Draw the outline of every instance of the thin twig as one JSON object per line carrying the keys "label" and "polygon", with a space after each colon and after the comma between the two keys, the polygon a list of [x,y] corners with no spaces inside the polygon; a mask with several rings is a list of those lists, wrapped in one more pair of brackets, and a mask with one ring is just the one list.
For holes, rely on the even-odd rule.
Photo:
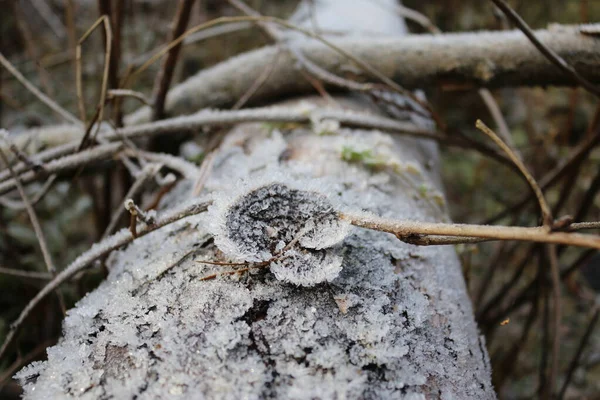
{"label": "thin twig", "polygon": [[[166,97],[176,66],[182,43],[179,43],[170,49],[167,56],[164,60],[158,73],[155,79],[153,99],[153,120],[163,119],[164,115],[164,106]],[[174,20],[171,36],[171,41],[183,34],[188,24],[189,19],[194,0],[179,0],[178,6]]]}
{"label": "thin twig", "polygon": [[538,184],[522,161],[507,144],[500,139],[497,134],[484,124],[481,120],[476,120],[476,127],[493,140],[495,144],[499,146],[509,157],[518,168],[529,184],[536,196],[541,210],[543,224],[550,229],[553,221],[551,210],[545,199],[544,195]]}
{"label": "thin twig", "polygon": [[577,367],[582,354],[597,323],[600,315],[600,309],[597,305],[594,308],[593,314],[581,340],[575,353],[569,365],[568,370],[566,374],[565,379],[557,399],[561,400],[563,399],[572,377]]}
{"label": "thin twig", "polygon": [[116,98],[125,97],[129,97],[134,98],[138,100],[145,105],[150,106],[150,101],[142,93],[135,91],[127,89],[109,89],[107,95],[107,100],[111,100]]}
{"label": "thin twig", "polygon": [[548,391],[551,395],[553,394],[559,367],[560,360],[561,328],[561,299],[560,276],[556,245],[547,246],[548,257],[550,264],[550,273],[552,285],[552,299],[553,305],[552,312],[552,332],[553,330],[551,351],[550,370],[548,380]]}
{"label": "thin twig", "polygon": [[499,226],[463,224],[453,224],[400,220],[387,219],[372,215],[347,214],[343,213],[339,217],[359,227],[391,233],[395,235],[401,240],[417,235],[428,235],[457,236],[483,238],[493,240],[506,240],[529,241],[544,243],[562,244],[600,249],[600,236],[561,232],[549,232],[546,227],[533,227]]}
{"label": "thin twig", "polygon": [[41,101],[63,118],[65,120],[71,123],[79,126],[82,123],[78,119],[62,107],[43,93],[30,82],[7,60],[1,52],[0,55],[0,63],[28,90]]}
{"label": "thin twig", "polygon": [[192,197],[198,196],[202,191],[207,180],[211,173],[216,154],[215,149],[207,154],[204,158],[199,171],[198,176],[194,184],[192,192]]}
{"label": "thin twig", "polygon": [[[600,142],[600,124],[590,130],[585,140],[572,149],[564,162],[559,164],[539,180],[539,185],[542,190],[546,190],[555,184],[572,169],[585,160],[590,153]],[[503,218],[519,210],[526,205],[534,196],[528,193],[521,199],[494,216],[485,220],[482,224],[489,224],[494,223]],[[600,113],[600,104],[597,109]]]}
{"label": "thin twig", "polygon": [[97,119],[96,132],[90,133],[95,122],[95,117],[91,120],[81,141],[80,150],[84,147],[88,139],[88,135],[91,135],[92,139],[96,137],[103,119],[107,93],[111,58],[113,36],[109,16],[103,15],[95,22],[81,38],[78,43],[76,53],[77,69],[76,73],[77,85],[77,92],[82,121],[86,121],[86,115],[84,97],[83,98],[81,57],[82,45],[96,28],[102,23],[104,27],[106,47],[105,52],[103,77],[101,87],[100,98],[98,104]]}
{"label": "thin twig", "polygon": [[591,229],[600,229],[600,221],[596,221],[592,222],[585,222],[573,223],[569,225],[568,229],[569,231],[573,231]]}
{"label": "thin twig", "polygon": [[[53,174],[77,168],[87,163],[105,159],[114,155],[122,149],[123,143],[115,142],[97,146],[93,148],[55,160],[51,161],[44,165],[47,174]],[[0,182],[0,194],[4,194],[12,190],[17,187],[16,180],[13,178]],[[41,177],[45,176],[45,174],[38,174],[33,171],[28,171],[20,176],[20,180],[23,184],[31,182]]]}
{"label": "thin twig", "polygon": [[582,76],[570,65],[561,57],[555,52],[541,42],[523,19],[503,0],[491,0],[527,37],[536,48],[551,62],[567,74],[571,75],[578,83],[591,93],[592,93],[600,98],[600,88],[590,82]]}
{"label": "thin twig", "polygon": [[[57,175],[53,173],[46,181],[42,186],[35,194],[31,199],[31,205],[33,206],[43,199],[44,196],[48,193],[57,177]],[[8,197],[0,197],[0,204],[8,208],[15,210],[25,210],[25,205],[23,201],[18,201],[11,199]]]}
{"label": "thin twig", "polygon": [[53,279],[53,275],[48,272],[27,271],[16,269],[10,268],[0,267],[0,274],[2,274],[19,277],[29,279],[33,279],[48,280]]}
{"label": "thin twig", "polygon": [[[0,157],[12,173],[16,186],[24,204],[32,226],[39,244],[46,267],[48,272],[54,276],[56,273],[56,269],[43,231],[36,214],[25,191],[20,179],[18,175],[15,174],[11,164],[2,149],[0,149]],[[56,292],[63,314],[67,312],[62,294],[58,290]],[[2,136],[3,131],[0,131],[0,138],[7,140],[6,138]]]}
{"label": "thin twig", "polygon": [[[161,166],[160,164],[148,164],[140,171],[136,177],[136,179],[129,189],[125,196],[125,200],[133,198],[142,190],[147,182],[160,170]],[[120,206],[113,213],[110,222],[102,236],[103,239],[112,234],[124,213],[125,209],[124,207]]]}

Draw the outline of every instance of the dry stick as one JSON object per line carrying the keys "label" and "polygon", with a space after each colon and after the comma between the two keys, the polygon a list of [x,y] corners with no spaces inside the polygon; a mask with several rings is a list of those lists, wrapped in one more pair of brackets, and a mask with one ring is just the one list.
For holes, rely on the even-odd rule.
{"label": "dry stick", "polygon": [[480,238],[494,240],[506,240],[529,241],[544,243],[562,244],[600,249],[600,236],[561,232],[549,232],[547,228],[542,226],[538,227],[494,226],[487,225],[453,224],[387,219],[373,215],[340,213],[340,218],[348,221],[353,225],[369,229],[391,233],[395,235],[401,240],[409,239],[413,236],[424,235],[459,236]]}
{"label": "dry stick", "polygon": [[583,199],[578,208],[575,214],[574,220],[579,221],[583,220],[593,205],[597,195],[600,190],[600,169],[598,169],[596,175],[593,179],[585,194]]}
{"label": "dry stick", "polygon": [[[22,324],[36,306],[50,293],[60,286],[64,282],[89,266],[96,260],[129,243],[136,239],[126,230],[122,230],[95,244],[87,251],[82,254],[64,269],[43,288],[38,293],[27,305],[16,320],[11,326],[0,349],[0,360],[2,359]],[[167,210],[161,218],[158,218],[155,225],[145,226],[137,232],[139,237],[144,236],[158,229],[189,216],[195,215],[205,211],[211,202],[197,202],[195,203],[188,203],[173,210]]]}
{"label": "dry stick", "polygon": [[489,241],[490,239],[471,237],[454,236],[450,237],[446,236],[434,235],[422,236],[418,235],[414,237],[412,236],[402,238],[403,241],[410,244],[423,246],[442,245],[451,245],[464,244],[479,243]]}
{"label": "dry stick", "polygon": [[[134,198],[143,188],[150,178],[151,179],[160,170],[161,166],[160,164],[148,164],[142,169],[136,177],[136,179],[129,189],[125,196],[125,200],[127,199]],[[120,206],[114,211],[109,224],[100,239],[104,239],[114,231],[125,210],[125,207]]]}
{"label": "dry stick", "polygon": [[[510,131],[498,105],[491,93],[488,89],[483,88],[478,90],[478,93],[489,111],[497,126],[499,136],[503,139],[505,143],[511,147],[516,154],[519,154],[514,145]],[[397,13],[402,16],[417,23],[434,35],[442,34],[442,31],[429,20],[424,14],[401,5],[394,6],[394,8]]]}
{"label": "dry stick", "polygon": [[[222,17],[197,26],[188,30],[148,60],[128,77],[132,79],[145,70],[166,52],[178,45],[190,34],[217,25],[234,22],[251,21],[260,22],[273,23],[291,30],[297,31],[320,42],[345,58],[353,62],[364,71],[367,72],[387,85],[393,90],[410,98],[426,109],[433,115],[435,114],[429,105],[423,102],[411,92],[404,89],[367,62],[353,55],[330,41],[315,33],[292,24],[287,21],[275,17],[255,16],[248,16],[246,17]],[[130,83],[129,78],[126,83]]]}
{"label": "dry stick", "polygon": [[526,179],[537,198],[540,207],[544,226],[550,229],[553,221],[551,209],[546,201],[542,191],[533,177],[519,157],[513,152],[511,148],[500,139],[496,134],[480,120],[476,120],[476,127],[493,140],[508,156],[515,164]]}
{"label": "dry stick", "polygon": [[[53,261],[42,229],[34,209],[33,208],[25,191],[18,175],[15,174],[11,164],[8,160],[4,152],[0,148],[0,157],[10,170],[14,177],[17,189],[22,199],[39,244],[43,257],[48,272],[54,276],[56,275],[56,268]],[[63,315],[67,312],[62,294],[57,290],[56,292]],[[0,130],[0,135],[3,133]]]}
{"label": "dry stick", "polygon": [[586,328],[585,332],[571,361],[563,384],[558,397],[559,400],[563,399],[569,384],[574,373],[577,367],[582,354],[585,347],[594,329],[600,315],[600,308],[597,306],[595,306],[592,318]]}
{"label": "dry stick", "polygon": [[[96,130],[91,136],[95,138],[99,130],[103,120],[108,84],[112,46],[112,31],[109,16],[103,15],[86,31],[79,41],[76,50],[76,76],[78,103],[80,114],[82,121],[86,122],[86,114],[85,103],[83,95],[81,57],[82,45],[95,29],[102,23],[104,27],[106,45],[105,54],[103,78],[101,88],[100,98],[98,106],[98,113]],[[87,128],[80,145],[80,150],[84,147],[91,132],[93,126],[95,122],[93,118]]]}
{"label": "dry stick", "polygon": [[29,58],[34,62],[41,85],[45,91],[47,93],[52,96],[53,92],[47,78],[47,74],[43,67],[39,62],[38,49],[34,38],[28,24],[23,21],[25,17],[24,14],[19,11],[18,6],[19,2],[12,2],[13,6],[13,13],[17,28],[25,44],[25,48]]}
{"label": "dry stick", "polygon": [[497,127],[498,131],[498,135],[512,150],[515,154],[521,158],[519,153],[517,149],[515,148],[513,139],[507,124],[497,103],[491,93],[488,89],[479,89],[478,93],[484,102]]}
{"label": "dry stick", "polygon": [[539,248],[534,247],[532,255],[528,253],[521,257],[512,275],[489,299],[483,306],[479,307],[476,319],[481,322],[494,306],[501,304],[502,299],[504,299],[513,287],[517,284],[528,264],[535,255]]}
{"label": "dry stick", "polygon": [[[268,24],[268,23],[255,22],[263,28],[268,35],[274,40],[283,45],[290,53],[302,66],[307,71],[322,80],[337,86],[353,90],[364,91],[368,91],[373,89],[375,85],[359,83],[344,78],[330,72],[321,67],[307,58],[301,50],[289,43],[283,41],[279,32]],[[432,117],[438,126],[444,126],[439,117],[434,111],[431,106],[422,100],[413,93],[403,88],[394,82],[370,64],[357,57],[353,56],[349,53],[325,39],[320,35],[314,32],[292,25],[285,20],[286,24],[279,24],[287,28],[296,30],[310,37],[318,40],[351,61],[355,63],[364,71],[369,73],[384,83],[394,91],[409,98],[429,112]],[[264,17],[248,6],[240,0],[228,0],[230,4],[252,17]]]}
{"label": "dry stick", "polygon": [[116,98],[125,97],[129,97],[134,98],[138,100],[145,105],[150,106],[150,101],[145,97],[143,93],[127,89],[110,89],[107,93],[107,100],[111,100]]}
{"label": "dry stick", "polygon": [[245,93],[238,100],[232,107],[233,110],[237,110],[242,108],[248,101],[264,84],[272,73],[276,65],[280,55],[281,51],[278,50],[275,54],[271,63],[270,64],[259,77]]}
{"label": "dry stick", "polygon": [[[101,134],[100,139],[115,140],[130,139],[164,133],[194,130],[208,126],[232,125],[244,122],[286,122],[311,123],[311,118],[328,119],[335,119],[345,126],[376,129],[391,132],[401,133],[443,141],[452,140],[436,132],[422,129],[411,123],[403,123],[392,119],[354,111],[326,110],[315,109],[309,114],[303,111],[291,108],[282,107],[270,108],[258,108],[235,111],[207,110],[188,116],[177,117],[130,127],[120,128],[113,132]],[[75,152],[80,141],[76,140],[69,143],[51,148],[34,156],[37,162],[45,162]],[[0,171],[0,182],[9,178],[8,171]],[[14,166],[17,172],[25,171],[25,166],[21,163]],[[499,156],[495,159],[504,159],[507,164],[511,162],[503,156]],[[454,141],[455,144],[460,145],[459,141]],[[494,149],[491,153],[497,153]]]}
{"label": "dry stick", "polygon": [[553,310],[552,319],[553,331],[551,352],[550,369],[548,380],[548,385],[550,385],[548,391],[552,397],[554,390],[554,386],[558,375],[559,363],[561,334],[560,330],[561,318],[561,308],[560,275],[556,245],[548,245],[546,247],[550,264],[550,271],[552,286]]}
{"label": "dry stick", "polygon": [[[114,155],[122,149],[123,144],[118,142],[97,146],[93,148],[55,160],[49,162],[45,165],[45,169],[48,174],[52,174],[74,169],[89,162],[96,161],[108,158]],[[16,179],[12,178],[0,183],[0,194],[5,194],[17,187]],[[28,183],[37,179],[41,176],[33,171],[30,171],[22,174],[19,178],[22,183]]]}
{"label": "dry stick", "polygon": [[[34,206],[48,193],[57,177],[57,175],[53,173],[46,181],[40,189],[34,195],[31,200],[31,205]],[[0,197],[0,204],[8,208],[15,210],[24,210],[25,208],[23,201],[16,201],[11,199],[7,197]]]}
{"label": "dry stick", "polygon": [[[479,321],[484,321],[488,324],[494,324],[501,320],[506,315],[512,312],[532,300],[532,292],[538,278],[534,278],[529,284],[516,295],[512,301],[508,302],[509,305],[492,316],[483,316]],[[583,253],[567,268],[562,271],[560,275],[563,281],[570,277],[572,274],[586,264],[597,251],[593,249],[589,249]]]}
{"label": "dry stick", "polygon": [[[170,49],[167,56],[164,60],[158,73],[155,78],[153,100],[153,120],[163,119],[164,115],[164,108],[166,96],[173,76],[182,44],[180,43]],[[189,19],[194,0],[180,0],[178,6],[174,20],[171,36],[171,41],[183,34],[188,24]]]}
{"label": "dry stick", "polygon": [[[553,169],[539,180],[539,185],[542,190],[545,190],[557,183],[568,171],[582,161],[600,142],[600,126],[597,126],[593,134],[587,137],[584,142],[580,143],[576,148],[571,151],[566,161]],[[532,197],[529,193],[517,202],[494,216],[485,220],[482,224],[491,224],[519,210],[527,204]]]}
{"label": "dry stick", "polygon": [[8,268],[0,267],[0,274],[3,274],[30,279],[34,279],[49,280],[53,278],[52,274],[47,272],[25,271],[17,269]]}
{"label": "dry stick", "polygon": [[78,119],[47,96],[38,89],[30,82],[7,60],[1,52],[0,55],[0,62],[21,84],[41,101],[58,114],[65,120],[76,125],[81,125],[81,123]]}
{"label": "dry stick", "polygon": [[[526,321],[524,325],[519,338],[506,353],[505,357],[501,360],[496,361],[492,361],[492,363],[495,367],[492,373],[495,387],[500,392],[506,378],[510,377],[510,374],[515,372],[515,365],[519,365],[518,362],[519,355],[521,354],[520,350],[525,344],[530,331],[537,317],[538,309],[538,305],[536,302],[530,310]],[[492,357],[493,360],[496,357]]]}
{"label": "dry stick", "polygon": [[187,179],[196,179],[201,173],[201,169],[197,167],[197,165],[177,156],[161,153],[148,152],[140,150],[133,151],[129,149],[125,151],[125,155],[136,157],[143,160],[161,164],[170,169],[174,170]]}
{"label": "dry stick", "polygon": [[600,89],[582,76],[570,65],[561,57],[555,52],[539,41],[534,32],[529,27],[525,21],[503,0],[491,0],[527,37],[536,48],[550,61],[560,69],[571,76],[588,91],[599,97],[600,97]]}
{"label": "dry stick", "polygon": [[206,155],[200,167],[200,170],[197,178],[194,184],[191,195],[193,197],[199,196],[204,187],[207,180],[211,173],[216,154],[216,150],[213,150]]}
{"label": "dry stick", "polygon": [[584,222],[574,223],[570,224],[568,228],[569,231],[573,231],[591,229],[600,229],[600,224],[599,220],[594,222]]}

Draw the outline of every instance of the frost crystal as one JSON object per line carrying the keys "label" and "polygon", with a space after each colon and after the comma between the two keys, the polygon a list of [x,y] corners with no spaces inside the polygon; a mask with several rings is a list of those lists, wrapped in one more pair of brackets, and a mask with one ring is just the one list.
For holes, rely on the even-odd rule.
{"label": "frost crystal", "polygon": [[226,254],[249,261],[263,261],[276,260],[271,268],[278,279],[300,285],[311,286],[324,281],[330,281],[336,277],[341,269],[342,260],[331,247],[343,240],[348,230],[348,224],[339,219],[337,211],[326,196],[315,191],[296,189],[279,182],[272,182],[253,189],[219,211],[222,215],[216,218],[224,222],[215,233],[216,243]]}

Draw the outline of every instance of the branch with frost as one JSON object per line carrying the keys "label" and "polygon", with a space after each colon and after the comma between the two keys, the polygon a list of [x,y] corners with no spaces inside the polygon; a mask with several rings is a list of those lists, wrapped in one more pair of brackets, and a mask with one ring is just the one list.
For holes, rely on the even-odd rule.
{"label": "branch with frost", "polygon": [[[328,110],[310,109],[304,110],[296,108],[274,107],[227,111],[228,110],[205,110],[192,115],[179,117],[118,129],[112,132],[105,132],[100,135],[101,140],[116,141],[178,132],[193,131],[206,127],[230,125],[246,122],[287,123],[317,124],[321,121],[331,120],[339,122],[341,126],[368,129],[373,129],[416,137],[431,139],[452,145],[469,148],[472,144],[458,138],[446,136],[434,131],[424,129],[414,124],[362,112],[346,110]],[[80,144],[80,137],[84,134],[84,130],[73,126],[63,126],[67,142],[36,154],[33,158],[40,163],[47,162],[75,152]],[[480,144],[476,149],[500,161],[511,165],[510,160],[487,146]],[[37,129],[30,134],[24,133],[16,137],[15,142],[23,144],[34,134],[43,143],[45,134],[43,130]],[[61,127],[51,127],[48,131],[53,143],[58,143],[58,132]],[[20,173],[28,169],[27,164],[20,162],[14,166],[16,172]],[[0,182],[6,181],[11,177],[7,170],[0,171]],[[0,183],[0,193],[3,193],[4,186]]]}
{"label": "branch with frost", "polygon": [[[21,183],[25,184],[33,181],[41,177],[66,171],[71,170],[80,166],[91,162],[103,160],[111,157],[121,150],[124,144],[118,142],[116,143],[110,143],[97,146],[91,149],[57,159],[44,164],[44,173],[41,174],[34,171],[29,171],[24,173],[19,176]],[[0,194],[4,194],[12,190],[18,186],[15,178],[9,178],[0,183]],[[17,168],[14,168],[16,174],[18,173]]]}
{"label": "branch with frost", "polygon": [[[414,35],[400,38],[358,39],[342,39],[334,43],[362,60],[368,60],[373,67],[404,87],[413,88],[440,85],[467,87],[494,87],[552,85],[577,85],[576,81],[552,64],[534,48],[528,39],[518,30],[498,32],[478,32],[435,35]],[[172,89],[167,97],[166,110],[171,115],[190,113],[205,107],[228,107],[244,94],[274,58],[277,48],[268,47],[243,54],[203,71]],[[555,25],[546,30],[534,31],[538,38],[577,70],[580,75],[593,82],[600,82],[599,66],[600,42],[594,37],[581,33],[581,27]],[[269,79],[254,95],[254,101],[263,101],[289,94],[309,93],[312,89],[310,83],[305,81],[295,66],[295,56],[283,53],[278,59]],[[358,73],[346,57],[318,43],[308,42],[297,47],[311,60],[327,71],[343,76],[349,72]],[[126,124],[132,124],[148,121],[150,117],[150,108],[142,108],[126,118]]]}
{"label": "branch with frost", "polygon": [[82,254],[69,265],[59,273],[43,288],[37,294],[27,305],[16,320],[12,323],[0,350],[0,360],[2,358],[15,336],[18,330],[32,310],[50,293],[76,274],[93,265],[93,262],[109,254],[113,251],[122,247],[136,239],[144,236],[161,228],[184,218],[201,213],[206,211],[209,204],[208,202],[200,202],[196,201],[185,203],[185,204],[172,210],[168,210],[156,220],[154,225],[147,225],[138,231],[135,236],[129,231],[124,229],[95,244],[86,252]]}

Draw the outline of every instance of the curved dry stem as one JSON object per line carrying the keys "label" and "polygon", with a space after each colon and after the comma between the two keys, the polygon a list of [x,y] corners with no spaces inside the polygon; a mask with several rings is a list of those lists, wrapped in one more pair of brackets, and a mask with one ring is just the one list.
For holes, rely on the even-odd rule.
{"label": "curved dry stem", "polygon": [[[101,24],[104,24],[105,40],[106,47],[105,52],[103,77],[101,87],[100,98],[98,106],[98,115],[97,119],[98,123],[95,132],[90,136],[95,137],[100,129],[100,123],[102,122],[104,114],[104,106],[106,101],[110,64],[110,60],[112,48],[112,31],[109,17],[103,14],[84,34],[79,41],[76,50],[76,80],[78,103],[82,121],[86,122],[86,110],[82,85],[82,76],[81,57],[82,45],[96,28]],[[81,148],[87,140],[95,121],[92,119],[81,142]]]}
{"label": "curved dry stem", "polygon": [[527,181],[538,200],[542,215],[542,219],[544,226],[550,229],[553,221],[552,212],[548,204],[540,187],[527,168],[521,160],[507,144],[502,141],[495,132],[485,125],[479,118],[476,122],[476,127],[490,138],[508,155],[511,160],[518,168]]}
{"label": "curved dry stem", "polygon": [[76,125],[81,125],[81,122],[74,116],[38,89],[29,81],[7,60],[1,52],[0,55],[0,62],[21,84],[41,101],[67,121]]}

